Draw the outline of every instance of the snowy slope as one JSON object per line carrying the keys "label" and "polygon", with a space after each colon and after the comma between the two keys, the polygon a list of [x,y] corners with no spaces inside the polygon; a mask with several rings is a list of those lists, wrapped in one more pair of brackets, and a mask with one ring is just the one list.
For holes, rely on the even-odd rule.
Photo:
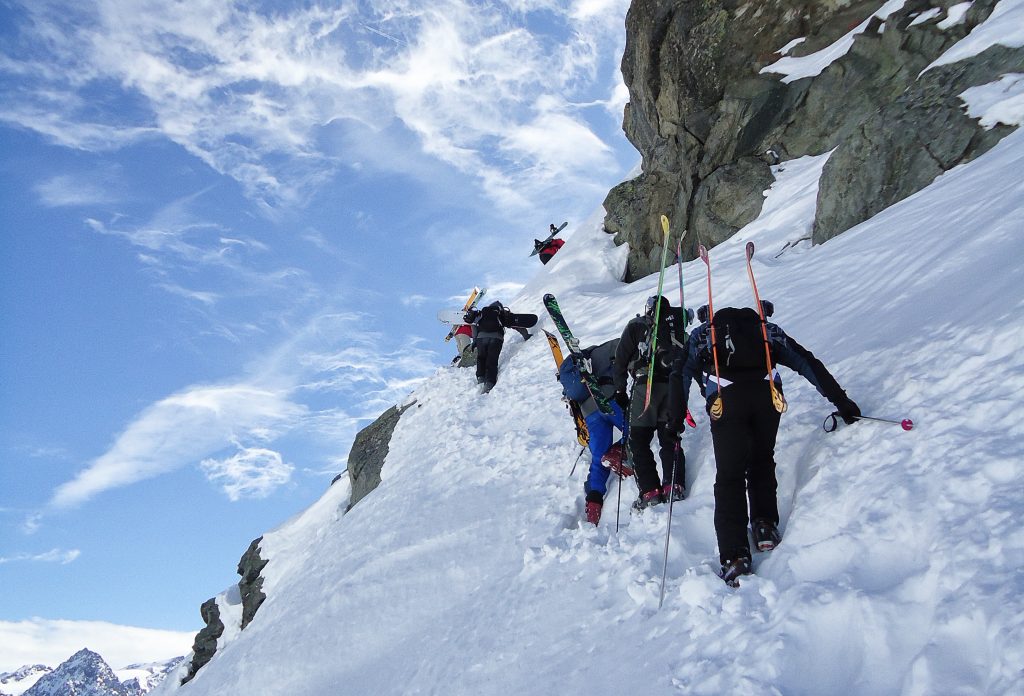
{"label": "snowy slope", "polygon": [[[781,164],[761,217],[711,253],[716,306],[753,304],[741,250],[748,239],[758,246],[754,264],[762,296],[775,301],[777,322],[822,359],[867,415],[915,419],[913,432],[865,421],[826,435],[820,424],[832,408],[799,375],[783,370],[791,410],[783,417],[778,450],[783,543],[772,555],[755,558],[756,575],[732,590],[716,578],[713,500],[714,463],[706,418],[694,393],[698,429],[685,434],[690,498],[675,505],[665,606],[657,610],[667,515],[666,505],[634,518],[626,512],[636,488],[626,481],[617,533],[614,485],[599,528],[581,524],[583,469],[567,477],[578,450],[545,341],[508,336],[497,386],[489,395],[477,395],[471,371],[443,368],[411,397],[417,400],[396,429],[380,487],[343,517],[349,491],[340,481],[312,508],[263,539],[267,600],[245,632],[229,631],[217,655],[182,692],[188,694],[621,694],[723,694],[1018,694],[1024,692],[1024,537],[1022,393],[1024,389],[1024,186],[1024,132],[1017,131],[977,161],[952,170],[923,191],[820,247],[791,243],[809,235],[822,156]],[[656,287],[656,275],[626,286],[616,281],[625,258],[602,231],[596,214],[510,304],[517,311],[539,311],[541,294],[554,291],[585,345],[616,336]],[[688,307],[707,301],[703,263],[684,264]],[[676,304],[679,285],[674,266],[666,277],[666,293]],[[172,677],[153,693],[178,692]]]}

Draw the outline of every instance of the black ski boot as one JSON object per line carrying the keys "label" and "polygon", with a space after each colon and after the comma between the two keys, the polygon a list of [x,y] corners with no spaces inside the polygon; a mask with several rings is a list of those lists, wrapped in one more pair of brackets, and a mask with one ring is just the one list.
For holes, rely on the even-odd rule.
{"label": "black ski boot", "polygon": [[728,560],[722,563],[720,576],[726,584],[732,587],[739,587],[739,576],[752,574],[752,567],[750,557],[740,556],[733,560]]}
{"label": "black ski boot", "polygon": [[773,522],[767,519],[762,518],[752,521],[752,532],[753,540],[758,551],[765,552],[773,550],[781,541],[781,535]]}

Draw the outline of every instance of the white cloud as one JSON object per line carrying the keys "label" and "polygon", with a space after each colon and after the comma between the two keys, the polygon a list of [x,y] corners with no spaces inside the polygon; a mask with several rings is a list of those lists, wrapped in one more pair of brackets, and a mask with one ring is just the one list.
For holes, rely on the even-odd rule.
{"label": "white cloud", "polygon": [[51,500],[51,507],[68,508],[82,503],[107,490],[136,483],[199,461],[230,444],[263,432],[278,432],[289,428],[306,412],[304,407],[289,400],[285,392],[244,383],[222,385],[202,385],[189,388],[149,406],[123,432],[108,451],[95,460],[72,480],[58,487]]}
{"label": "white cloud", "polygon": [[244,498],[266,498],[277,488],[290,480],[294,467],[284,462],[279,452],[262,448],[243,448],[233,456],[223,460],[209,459],[202,461],[201,466],[209,479],[213,482],[222,484],[222,488],[232,502]]}
{"label": "white cloud", "polygon": [[115,200],[108,187],[102,187],[92,178],[69,175],[58,175],[36,184],[34,188],[43,205],[49,207],[82,206],[109,204]]}
{"label": "white cloud", "polygon": [[[290,8],[265,12],[252,5],[206,1],[172,5],[142,0],[112,0],[78,9],[70,21],[64,8],[42,3],[31,5],[19,47],[34,41],[49,50],[33,52],[8,48],[0,59],[0,73],[35,82],[20,92],[17,108],[0,109],[0,118],[39,132],[66,146],[94,149],[118,148],[154,133],[169,138],[218,171],[241,181],[251,197],[276,205],[303,201],[346,159],[346,153],[324,152],[320,136],[326,124],[351,122],[379,132],[397,122],[418,137],[421,150],[478,182],[486,192],[504,206],[526,206],[533,192],[560,173],[582,182],[594,179],[593,158],[583,151],[600,140],[582,117],[562,115],[583,132],[572,139],[580,146],[561,159],[544,154],[559,148],[566,125],[544,132],[556,115],[537,108],[545,95],[584,102],[609,100],[621,80],[596,73],[600,63],[615,64],[624,39],[622,24],[627,0],[474,3],[469,0],[441,0],[431,3],[398,1]],[[144,108],[102,110],[87,92],[99,80],[121,85],[128,98]],[[348,163],[359,166],[374,150],[366,148]],[[381,159],[376,166],[387,169],[394,160]],[[527,138],[521,133],[532,126],[540,126]]]}
{"label": "white cloud", "polygon": [[8,557],[0,557],[0,564],[16,562],[34,562],[57,563],[62,565],[66,565],[74,561],[80,556],[81,552],[76,549],[69,550],[53,549],[47,552],[36,554],[20,554]]}
{"label": "white cloud", "polygon": [[[58,487],[49,501],[51,511],[77,506],[113,488],[134,484],[189,465],[199,464],[210,480],[220,485],[231,499],[266,496],[289,481],[294,468],[272,447],[275,441],[295,431],[336,443],[341,437],[353,435],[358,420],[375,416],[405,396],[417,383],[436,370],[436,355],[411,336],[399,339],[400,349],[387,350],[379,333],[365,330],[366,316],[356,313],[331,313],[318,316],[291,332],[289,338],[252,366],[246,376],[222,384],[190,386],[145,408],[127,426],[110,447],[73,478]],[[347,411],[317,409],[306,404],[321,401],[324,393],[345,397]],[[228,446],[237,450],[233,456],[221,455]]]}
{"label": "white cloud", "polygon": [[133,627],[97,621],[50,620],[39,618],[20,621],[0,621],[0,671],[12,671],[27,664],[44,664],[53,668],[85,646],[98,653],[115,669],[120,669],[130,664],[152,662],[189,654],[195,633]]}

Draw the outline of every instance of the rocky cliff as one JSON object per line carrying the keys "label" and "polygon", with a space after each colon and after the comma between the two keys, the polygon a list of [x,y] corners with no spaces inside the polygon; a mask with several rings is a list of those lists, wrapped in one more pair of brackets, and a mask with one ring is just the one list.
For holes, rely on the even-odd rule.
{"label": "rocky cliff", "polygon": [[[684,257],[694,258],[698,242],[712,247],[758,216],[774,162],[834,150],[822,177],[812,241],[821,243],[924,187],[939,174],[986,151],[1010,129],[1000,126],[987,130],[965,114],[958,95],[971,86],[993,82],[1003,74],[1024,70],[1024,50],[994,46],[966,60],[922,71],[992,14],[997,0],[977,0],[969,4],[950,0],[912,0],[884,3],[880,0],[633,0],[626,21],[627,40],[621,68],[631,96],[622,121],[625,133],[642,155],[641,175],[614,188],[606,199],[605,230],[630,247],[627,281],[657,271],[660,213],[671,217],[673,243],[685,229]],[[814,75],[790,76],[771,71],[782,56],[808,57],[849,43],[847,50]]]}

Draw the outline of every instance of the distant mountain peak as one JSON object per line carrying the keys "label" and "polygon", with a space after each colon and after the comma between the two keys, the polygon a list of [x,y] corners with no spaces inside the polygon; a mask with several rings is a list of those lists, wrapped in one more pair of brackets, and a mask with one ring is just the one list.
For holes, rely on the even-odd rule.
{"label": "distant mountain peak", "polygon": [[138,696],[141,692],[136,684],[133,688],[121,683],[114,672],[101,656],[87,648],[83,648],[62,663],[57,668],[40,678],[31,688],[24,692],[24,696]]}

